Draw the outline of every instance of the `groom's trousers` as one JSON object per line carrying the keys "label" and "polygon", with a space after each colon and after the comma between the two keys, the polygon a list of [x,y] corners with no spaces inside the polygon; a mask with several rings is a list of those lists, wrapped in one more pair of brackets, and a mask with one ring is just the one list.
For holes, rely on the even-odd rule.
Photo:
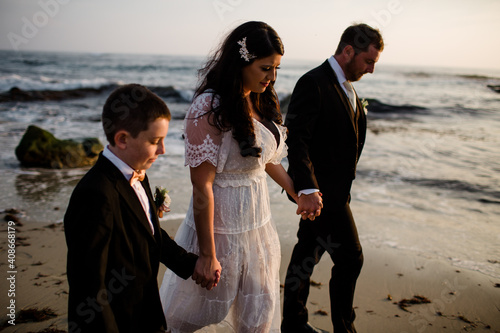
{"label": "groom's trousers", "polygon": [[321,258],[325,251],[329,254],[334,265],[331,271],[331,278],[329,284],[331,315],[335,333],[356,332],[353,323],[355,316],[353,301],[355,287],[363,262],[363,255],[355,223],[348,202],[342,207],[333,208],[327,204],[329,199],[325,198],[324,207],[320,216],[313,221],[301,219],[297,235],[298,241],[293,250],[285,281],[283,316],[283,324],[290,328],[307,323],[308,319],[308,311],[306,306],[310,285],[310,278],[314,268]]}

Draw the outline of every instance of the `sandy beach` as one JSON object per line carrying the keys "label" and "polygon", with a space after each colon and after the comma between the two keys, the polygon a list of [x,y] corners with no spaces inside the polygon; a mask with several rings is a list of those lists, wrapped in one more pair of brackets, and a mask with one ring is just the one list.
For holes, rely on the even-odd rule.
{"label": "sandy beach", "polygon": [[[444,262],[417,256],[397,250],[365,247],[365,262],[358,284],[355,301],[357,312],[356,326],[359,332],[383,333],[390,332],[500,332],[500,293],[499,282],[481,273],[456,268]],[[28,222],[16,226],[16,273],[8,274],[8,222],[1,222],[1,269],[8,277],[15,276],[15,285],[2,282],[0,305],[4,312],[1,317],[3,325],[0,329],[4,332],[67,332],[67,314],[68,286],[65,273],[66,257],[66,246],[62,224]],[[313,279],[318,285],[312,288],[309,300],[310,323],[333,333],[329,315],[328,283],[330,271],[329,259],[325,256],[314,271]],[[283,284],[286,268],[293,245],[293,239],[283,239],[282,244],[281,280]],[[45,309],[46,321],[33,322],[28,313],[21,314],[22,310]],[[181,220],[164,220],[161,225],[173,237]],[[11,300],[15,300],[16,326],[10,325],[7,316]],[[15,288],[15,296],[10,297],[8,288]],[[158,278],[161,282],[164,270],[163,265]],[[412,300],[423,304],[411,304]],[[23,316],[28,322],[23,323]]]}

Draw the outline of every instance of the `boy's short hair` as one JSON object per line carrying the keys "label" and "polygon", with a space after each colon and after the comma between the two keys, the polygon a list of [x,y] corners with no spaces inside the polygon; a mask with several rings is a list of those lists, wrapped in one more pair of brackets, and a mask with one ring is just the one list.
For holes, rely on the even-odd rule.
{"label": "boy's short hair", "polygon": [[170,121],[172,115],[164,101],[146,87],[138,84],[128,84],[118,88],[110,94],[104,105],[102,115],[102,121],[104,132],[109,143],[113,146],[115,145],[114,136],[120,130],[124,130],[130,133],[132,137],[136,138],[140,132],[148,129],[149,123],[159,118],[165,118]]}

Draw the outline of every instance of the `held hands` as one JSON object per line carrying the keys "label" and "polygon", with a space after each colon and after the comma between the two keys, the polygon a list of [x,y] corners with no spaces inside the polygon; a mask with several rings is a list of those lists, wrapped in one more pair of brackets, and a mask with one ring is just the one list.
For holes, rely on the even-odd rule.
{"label": "held hands", "polygon": [[203,256],[201,254],[196,263],[194,272],[191,279],[195,280],[196,284],[200,284],[204,288],[210,290],[217,286],[218,282],[219,282],[222,268],[218,260],[213,256]]}
{"label": "held hands", "polygon": [[296,214],[301,216],[303,220],[308,219],[312,221],[321,214],[321,210],[323,207],[322,199],[321,196],[322,196],[321,192],[316,192],[309,194],[304,194],[300,195],[297,202],[298,206]]}

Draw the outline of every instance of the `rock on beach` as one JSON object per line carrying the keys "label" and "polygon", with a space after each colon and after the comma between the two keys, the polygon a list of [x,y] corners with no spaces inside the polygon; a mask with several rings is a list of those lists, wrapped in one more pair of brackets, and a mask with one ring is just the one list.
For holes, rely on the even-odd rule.
{"label": "rock on beach", "polygon": [[30,125],[27,129],[15,151],[16,156],[23,166],[30,167],[39,167],[56,169],[81,167],[90,166],[94,164],[103,148],[102,143],[96,138],[71,139],[63,140],[57,139],[53,134],[34,125]]}

